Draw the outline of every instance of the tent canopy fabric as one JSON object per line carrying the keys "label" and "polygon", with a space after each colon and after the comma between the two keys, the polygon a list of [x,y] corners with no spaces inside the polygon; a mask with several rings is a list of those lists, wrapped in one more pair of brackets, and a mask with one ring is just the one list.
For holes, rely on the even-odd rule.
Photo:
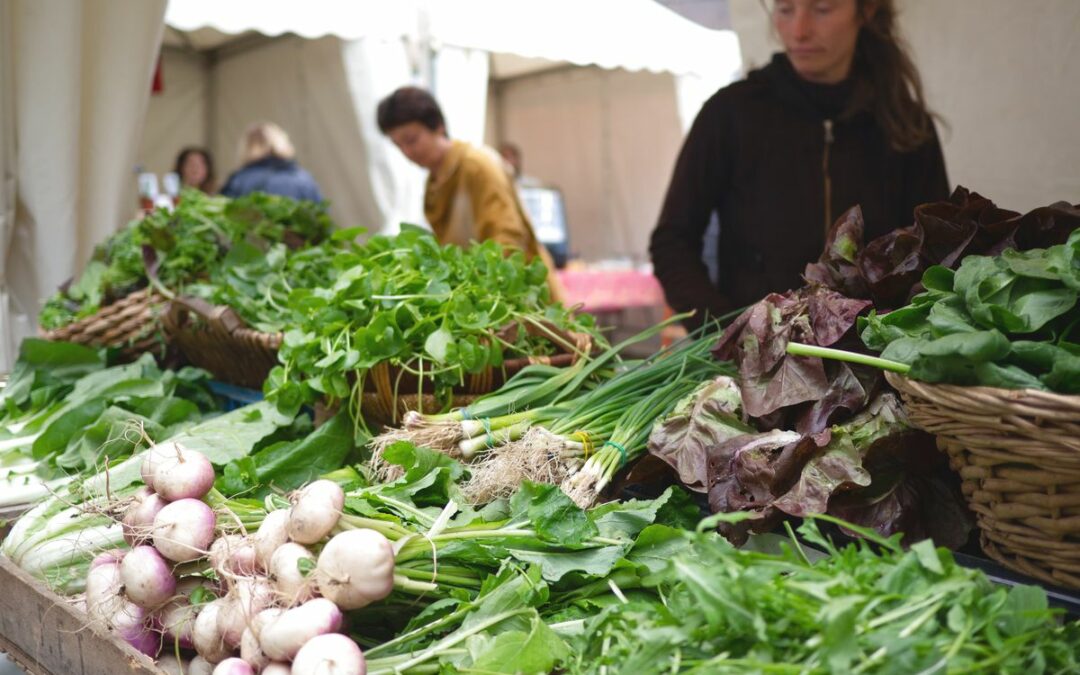
{"label": "tent canopy fabric", "polygon": [[[704,28],[651,0],[459,0],[452,2],[424,0],[307,0],[302,4],[256,0],[170,0],[165,17],[166,25],[183,36],[166,39],[199,50],[211,50],[227,44],[238,36],[253,33],[275,36],[291,33],[308,39],[331,36],[347,40],[363,38],[414,38],[436,47],[448,46],[518,56],[541,61],[701,76],[738,71],[741,62],[735,33]],[[510,68],[522,66],[518,60]]]}

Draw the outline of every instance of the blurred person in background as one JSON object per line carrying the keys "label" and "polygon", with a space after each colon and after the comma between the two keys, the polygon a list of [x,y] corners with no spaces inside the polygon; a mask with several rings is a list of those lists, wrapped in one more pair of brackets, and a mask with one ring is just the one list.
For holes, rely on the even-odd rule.
{"label": "blurred person in background", "polygon": [[182,149],[176,159],[174,172],[179,176],[181,188],[194,188],[208,194],[213,194],[215,190],[215,180],[214,165],[209,151],[200,147],[190,146]]}
{"label": "blurred person in background", "polygon": [[323,201],[323,196],[313,176],[295,161],[295,150],[286,132],[277,125],[270,122],[259,122],[248,128],[241,139],[239,155],[242,166],[230,176],[221,191],[223,195],[235,198],[257,191],[299,199],[319,202]]}
{"label": "blurred person in background", "polygon": [[[751,72],[746,79],[723,88],[704,104],[683,144],[650,246],[654,269],[670,305],[677,311],[698,310],[689,325],[701,324],[705,314],[715,317],[757,301],[768,294],[800,286],[804,266],[820,257],[828,229],[847,208],[860,204],[865,222],[865,241],[912,223],[914,206],[947,198],[949,190],[941,147],[923,96],[920,77],[897,30],[894,0],[769,0],[772,24],[784,47],[766,67]],[[714,285],[702,260],[704,235],[712,213],[719,215],[720,231],[716,244],[718,281]]]}
{"label": "blurred person in background", "polygon": [[538,187],[543,184],[540,180],[524,173],[523,168],[523,156],[520,148],[517,144],[507,141],[499,143],[498,150],[500,155],[512,172],[515,183],[521,187]]}
{"label": "blurred person in background", "polygon": [[539,256],[548,268],[548,281],[553,301],[561,299],[562,294],[550,255],[538,240],[519,198],[512,179],[499,155],[489,148],[476,146],[449,137],[441,108],[430,92],[407,85],[395,91],[379,103],[377,113],[379,128],[411,162],[429,171],[425,191],[424,214],[439,242],[467,247],[474,241],[480,242],[492,239],[505,246],[522,250],[529,259]]}

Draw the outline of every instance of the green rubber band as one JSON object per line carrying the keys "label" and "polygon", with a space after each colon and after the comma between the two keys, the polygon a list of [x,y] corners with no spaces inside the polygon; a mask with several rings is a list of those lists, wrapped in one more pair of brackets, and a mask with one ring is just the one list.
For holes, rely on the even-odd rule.
{"label": "green rubber band", "polygon": [[486,440],[487,446],[490,449],[494,447],[494,439],[492,431],[490,418],[485,417],[482,421],[487,436]]}
{"label": "green rubber band", "polygon": [[627,463],[627,458],[628,454],[626,450],[623,446],[618,443],[609,440],[604,442],[604,447],[609,445],[616,448],[620,453],[621,459],[620,463],[620,467]]}

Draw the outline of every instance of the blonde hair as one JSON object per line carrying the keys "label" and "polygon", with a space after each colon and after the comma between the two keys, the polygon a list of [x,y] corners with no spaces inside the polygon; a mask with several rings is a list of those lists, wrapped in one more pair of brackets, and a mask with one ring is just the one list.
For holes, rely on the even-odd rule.
{"label": "blonde hair", "polygon": [[293,159],[295,155],[295,150],[286,132],[279,126],[271,122],[259,122],[250,126],[245,133],[240,145],[239,154],[241,163],[246,164],[272,156],[288,160]]}

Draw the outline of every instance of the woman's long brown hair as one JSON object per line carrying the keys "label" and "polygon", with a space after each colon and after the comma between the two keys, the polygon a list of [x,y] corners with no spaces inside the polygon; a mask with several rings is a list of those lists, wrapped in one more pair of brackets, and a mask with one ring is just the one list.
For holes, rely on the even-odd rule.
{"label": "woman's long brown hair", "polygon": [[894,0],[857,0],[857,11],[864,21],[858,37],[852,71],[855,83],[849,110],[869,109],[883,130],[891,146],[901,152],[913,150],[933,138],[933,122],[926,105],[920,76],[908,53],[907,46],[899,34]]}

